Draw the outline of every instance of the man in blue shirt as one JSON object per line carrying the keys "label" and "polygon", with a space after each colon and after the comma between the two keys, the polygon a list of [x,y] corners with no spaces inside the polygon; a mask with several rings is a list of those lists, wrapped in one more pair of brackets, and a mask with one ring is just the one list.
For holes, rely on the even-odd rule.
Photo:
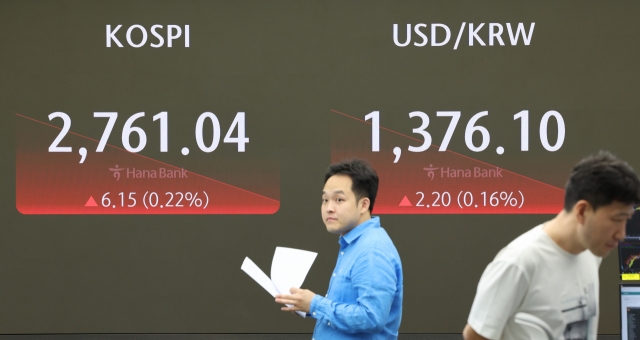
{"label": "man in blue shirt", "polygon": [[317,320],[313,336],[314,340],[331,339],[397,339],[401,318],[403,291],[403,275],[399,254],[385,230],[380,225],[379,218],[371,216],[378,188],[378,177],[374,169],[365,161],[356,159],[336,164],[330,166],[325,176],[325,183],[322,195],[321,214],[328,232],[340,235],[339,241],[340,247],[337,263],[331,278],[327,295],[323,297],[305,289],[291,288],[291,294],[276,295],[276,303],[292,305],[282,307],[282,311],[304,311]]}

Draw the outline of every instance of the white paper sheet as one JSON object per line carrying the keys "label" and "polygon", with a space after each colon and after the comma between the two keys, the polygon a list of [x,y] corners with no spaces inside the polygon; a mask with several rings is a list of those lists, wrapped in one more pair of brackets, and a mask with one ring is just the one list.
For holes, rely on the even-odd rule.
{"label": "white paper sheet", "polygon": [[[299,288],[301,287],[318,253],[302,250],[283,247],[277,247],[272,261],[271,274],[271,279],[251,260],[246,256],[240,269],[246,273],[268,292],[273,296],[277,294],[289,294],[292,287]],[[296,311],[300,316],[305,317],[305,312]]]}
{"label": "white paper sheet", "polygon": [[257,282],[261,286],[274,297],[278,292],[278,291],[269,277],[251,260],[246,256],[242,264],[241,269]]}
{"label": "white paper sheet", "polygon": [[290,293],[290,287],[300,288],[301,287],[318,253],[302,250],[283,247],[277,247],[272,261],[271,272],[271,280],[279,292],[286,294]]}

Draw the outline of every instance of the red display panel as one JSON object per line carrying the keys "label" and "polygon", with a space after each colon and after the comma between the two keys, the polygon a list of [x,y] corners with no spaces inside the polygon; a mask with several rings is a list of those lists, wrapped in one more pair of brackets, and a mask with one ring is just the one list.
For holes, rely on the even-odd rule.
{"label": "red display panel", "polygon": [[563,208],[564,190],[537,180],[449,150],[440,152],[437,146],[432,145],[426,152],[406,152],[407,145],[418,145],[422,140],[380,126],[380,139],[385,141],[379,145],[379,151],[372,152],[372,132],[371,123],[339,111],[332,110],[331,116],[332,138],[332,147],[331,158],[333,163],[350,158],[362,158],[368,160],[376,170],[380,178],[378,193],[374,207],[373,214],[556,214]]}
{"label": "red display panel", "polygon": [[[279,210],[279,174],[275,171],[260,171],[262,167],[257,163],[236,170],[237,183],[228,183],[216,179],[214,174],[200,173],[109,145],[100,153],[92,153],[100,141],[68,131],[65,135],[63,145],[71,148],[72,152],[49,152],[50,146],[57,136],[61,134],[61,129],[53,125],[17,114],[16,191],[16,209],[24,214],[273,214]],[[243,176],[259,177],[259,186],[255,181],[243,181]]]}

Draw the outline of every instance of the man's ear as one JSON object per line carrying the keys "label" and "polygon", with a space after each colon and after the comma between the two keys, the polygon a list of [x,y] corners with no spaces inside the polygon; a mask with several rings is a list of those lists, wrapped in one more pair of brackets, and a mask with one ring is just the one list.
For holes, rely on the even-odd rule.
{"label": "man's ear", "polygon": [[367,197],[362,197],[359,203],[359,209],[361,214],[366,213],[369,209],[370,203],[370,199]]}
{"label": "man's ear", "polygon": [[588,211],[592,210],[592,206],[591,205],[588,201],[584,200],[579,200],[574,206],[572,210],[573,215],[574,215],[579,223],[579,224],[584,225],[586,217],[585,216]]}

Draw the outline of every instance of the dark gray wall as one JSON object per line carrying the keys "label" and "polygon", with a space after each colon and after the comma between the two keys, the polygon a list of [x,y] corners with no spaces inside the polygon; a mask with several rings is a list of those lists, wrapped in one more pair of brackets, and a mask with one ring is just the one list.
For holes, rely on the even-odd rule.
{"label": "dark gray wall", "polygon": [[[412,111],[462,110],[464,118],[448,149],[560,187],[577,159],[601,149],[608,149],[640,169],[637,150],[640,25],[638,2],[547,1],[507,3],[448,1],[418,2],[302,1],[4,1],[0,3],[0,107],[2,114],[0,146],[6,161],[2,162],[0,244],[0,333],[311,333],[314,323],[283,313],[264,291],[239,270],[246,255],[267,272],[276,245],[312,250],[320,253],[303,286],[324,295],[337,256],[336,236],[327,233],[318,214],[323,172],[331,161],[331,124],[340,124],[331,108],[360,117],[376,109],[384,113],[384,126],[409,135],[416,126],[406,115]],[[236,111],[247,111],[248,163],[265,158],[279,166],[280,208],[274,215],[21,215],[16,209],[16,138],[24,137],[25,120],[18,113],[48,123],[47,114],[63,110],[73,118],[73,131],[99,140],[105,121],[95,124],[93,111],[118,111],[121,115],[114,131],[121,131],[126,117],[141,111],[171,113],[171,152],[163,155],[149,148],[141,154],[200,172],[238,156],[228,147],[210,155],[199,153],[186,160],[173,140],[193,140],[193,125],[199,114],[209,110],[221,116],[224,134]],[[525,231],[553,215],[384,215],[381,220],[401,254],[405,276],[405,299],[401,333],[457,333],[463,328],[481,272],[500,248]],[[492,119],[486,119],[487,128],[517,148],[519,128],[511,116],[524,109],[532,110],[531,127],[535,132],[542,113],[555,109],[563,114],[567,130],[563,148],[553,153],[544,150],[532,132],[530,152],[475,154],[466,147],[460,131],[470,114],[489,109]],[[105,48],[105,26],[122,24],[120,41],[129,25],[190,24],[190,48],[155,48]],[[461,23],[536,23],[530,46],[469,46],[466,33],[456,51],[452,47]],[[445,23],[453,30],[451,40],[445,47],[396,47],[392,38],[392,24]],[[600,333],[619,334],[618,261],[613,253],[601,266]],[[440,140],[448,125],[433,119],[429,131]],[[118,132],[109,141],[121,147]],[[54,129],[43,139],[50,141],[58,134]]]}

